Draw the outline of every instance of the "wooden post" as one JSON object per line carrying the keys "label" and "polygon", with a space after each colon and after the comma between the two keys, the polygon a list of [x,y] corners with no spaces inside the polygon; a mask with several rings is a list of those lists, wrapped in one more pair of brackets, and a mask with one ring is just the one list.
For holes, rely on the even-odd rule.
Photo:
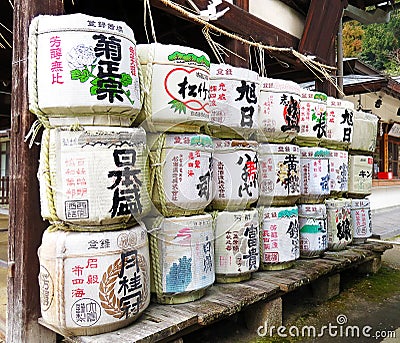
{"label": "wooden post", "polygon": [[383,138],[383,147],[380,149],[383,149],[383,170],[384,172],[388,172],[389,170],[389,160],[388,143],[388,134],[386,133],[384,133]]}
{"label": "wooden post", "polygon": [[36,118],[28,110],[27,82],[28,72],[27,68],[28,40],[28,29],[31,19],[38,14],[61,14],[63,10],[62,0],[47,1],[33,0],[14,0],[14,6],[12,83],[11,118],[11,143],[10,166],[11,178],[10,182],[9,227],[9,243],[8,258],[10,265],[8,280],[8,309],[7,342],[23,342],[42,343],[55,342],[55,334],[39,325],[37,320],[40,315],[40,305],[38,281],[39,265],[37,254],[37,249],[41,242],[42,233],[47,226],[40,216],[39,191],[37,177],[39,147],[35,146],[30,150],[28,144],[24,142],[24,138]]}

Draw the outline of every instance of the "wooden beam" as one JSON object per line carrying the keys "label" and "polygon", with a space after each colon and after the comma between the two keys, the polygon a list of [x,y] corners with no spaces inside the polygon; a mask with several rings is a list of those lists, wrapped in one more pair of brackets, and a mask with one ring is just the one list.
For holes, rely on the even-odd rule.
{"label": "wooden beam", "polygon": [[299,44],[299,52],[310,55],[317,56],[318,60],[329,65],[330,51],[335,39],[337,34],[339,22],[344,8],[347,4],[347,0],[311,0],[302,37]]}
{"label": "wooden beam", "polygon": [[[229,10],[221,17],[218,20],[210,22],[213,24],[232,33],[236,33],[246,39],[277,47],[292,47],[297,50],[299,39],[282,30],[262,20],[239,7],[223,0],[222,4],[218,6],[218,11],[229,7]],[[174,15],[190,20],[181,13],[166,5],[160,0],[150,0],[151,5]],[[206,9],[208,4],[208,0],[196,0],[196,4],[200,10]],[[187,7],[188,3],[184,0],[175,0],[174,2],[183,6]]]}
{"label": "wooden beam", "polygon": [[39,148],[35,146],[30,150],[24,139],[36,117],[28,111],[27,80],[28,29],[31,19],[38,14],[61,14],[63,10],[62,0],[47,1],[35,0],[14,0],[14,39],[12,71],[11,126],[11,141],[10,168],[11,174],[9,214],[9,241],[8,260],[15,266],[10,271],[8,279],[8,309],[7,342],[37,342],[46,343],[55,342],[55,334],[39,325],[37,320],[40,315],[40,305],[38,279],[39,265],[37,250],[41,242],[42,233],[46,226],[40,215],[38,180],[36,176],[38,165]]}

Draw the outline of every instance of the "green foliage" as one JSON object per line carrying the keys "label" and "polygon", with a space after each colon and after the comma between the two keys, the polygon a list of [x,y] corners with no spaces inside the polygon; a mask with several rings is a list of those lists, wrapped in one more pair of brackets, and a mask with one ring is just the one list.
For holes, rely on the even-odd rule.
{"label": "green foliage", "polygon": [[180,115],[183,111],[183,113],[186,114],[186,105],[180,101],[175,99],[173,100],[172,100],[167,104],[171,104],[171,109],[175,110],[174,111],[175,113],[177,110]]}
{"label": "green foliage", "polygon": [[358,57],[361,52],[362,46],[362,39],[364,34],[364,30],[362,26],[359,22],[353,20],[348,22],[344,23],[343,28],[343,53],[344,57]]}
{"label": "green foliage", "polygon": [[391,14],[391,18],[388,23],[378,24],[372,24],[365,27],[365,31],[362,42],[362,51],[360,57],[360,59],[378,70],[390,73],[395,73],[399,71],[399,61],[397,61],[392,57],[395,51],[400,48],[400,11],[393,11]]}

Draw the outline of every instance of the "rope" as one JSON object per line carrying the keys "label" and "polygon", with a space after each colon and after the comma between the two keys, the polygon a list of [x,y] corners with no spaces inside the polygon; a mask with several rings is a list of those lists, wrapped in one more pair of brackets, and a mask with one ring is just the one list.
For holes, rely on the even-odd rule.
{"label": "rope", "polygon": [[160,226],[162,225],[164,218],[160,216],[160,217],[156,218],[152,226],[152,232],[149,234],[149,241],[151,253],[151,258],[153,273],[154,286],[157,294],[157,298],[161,297],[163,293],[162,284],[162,272],[160,266],[161,262],[160,257],[160,252],[158,246],[158,236],[157,229],[161,230]]}

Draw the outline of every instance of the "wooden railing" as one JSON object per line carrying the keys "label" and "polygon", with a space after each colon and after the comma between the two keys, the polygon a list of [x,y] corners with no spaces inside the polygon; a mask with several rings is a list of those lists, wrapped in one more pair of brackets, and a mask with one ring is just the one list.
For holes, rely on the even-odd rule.
{"label": "wooden railing", "polygon": [[4,176],[0,178],[0,204],[8,204],[9,202],[9,178],[8,176]]}

